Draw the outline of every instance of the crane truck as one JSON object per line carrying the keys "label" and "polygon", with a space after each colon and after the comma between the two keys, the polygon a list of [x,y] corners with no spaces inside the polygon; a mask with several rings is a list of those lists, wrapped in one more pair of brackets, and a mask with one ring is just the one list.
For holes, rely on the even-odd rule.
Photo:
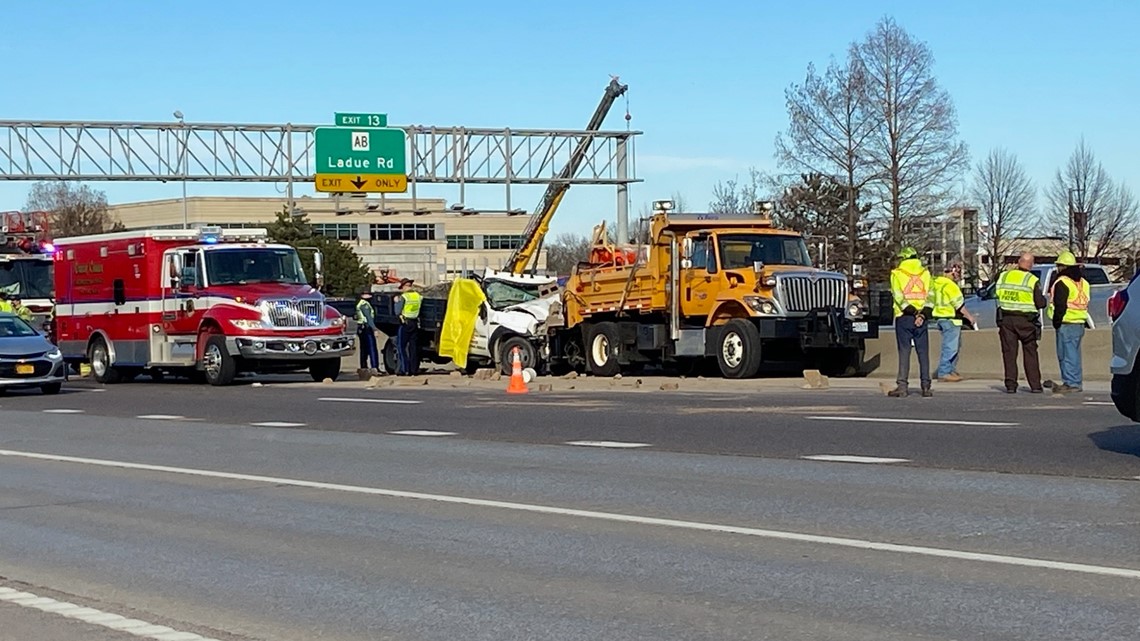
{"label": "crane truck", "polygon": [[693,365],[714,357],[724,378],[753,378],[766,363],[792,363],[838,375],[856,373],[862,362],[865,339],[878,336],[878,325],[867,317],[864,302],[850,293],[846,276],[813,268],[802,235],[775,227],[770,216],[772,203],[758,203],[752,215],[674,213],[672,201],[657,201],[648,223],[646,243],[633,247],[614,246],[607,241],[604,223],[595,230],[590,258],[577,266],[564,287],[559,308],[552,311],[546,323],[549,339],[546,347],[552,365],[582,369],[594,375],[611,376],[651,364]]}

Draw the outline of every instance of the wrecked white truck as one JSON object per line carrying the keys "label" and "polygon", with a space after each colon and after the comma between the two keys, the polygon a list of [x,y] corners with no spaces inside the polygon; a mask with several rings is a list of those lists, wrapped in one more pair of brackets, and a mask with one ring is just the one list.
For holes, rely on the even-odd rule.
{"label": "wrecked white truck", "polygon": [[[482,367],[497,367],[505,374],[510,374],[512,366],[511,355],[513,349],[518,346],[523,367],[539,370],[545,361],[546,341],[546,322],[552,304],[559,301],[559,290],[556,279],[543,276],[518,275],[489,269],[472,279],[478,283],[486,298],[476,318],[465,371],[469,374]],[[438,364],[450,363],[450,358],[439,354],[440,338],[447,312],[447,292],[445,288],[442,292],[428,291],[425,295],[419,316],[418,346],[421,358]],[[393,374],[397,369],[396,334],[399,324],[397,292],[385,292],[374,295],[373,302],[378,329],[389,337],[382,350],[382,359],[385,370]]]}

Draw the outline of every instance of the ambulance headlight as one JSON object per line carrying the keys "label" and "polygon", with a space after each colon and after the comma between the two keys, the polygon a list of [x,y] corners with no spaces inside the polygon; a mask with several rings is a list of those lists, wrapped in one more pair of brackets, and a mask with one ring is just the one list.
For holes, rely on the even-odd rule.
{"label": "ambulance headlight", "polygon": [[343,316],[339,316],[336,318],[331,320],[330,324],[334,327],[341,327],[345,326],[346,322],[346,318]]}
{"label": "ambulance headlight", "polygon": [[262,320],[242,319],[233,319],[229,321],[233,326],[241,330],[249,331],[250,330],[256,330],[264,328],[264,324]]}

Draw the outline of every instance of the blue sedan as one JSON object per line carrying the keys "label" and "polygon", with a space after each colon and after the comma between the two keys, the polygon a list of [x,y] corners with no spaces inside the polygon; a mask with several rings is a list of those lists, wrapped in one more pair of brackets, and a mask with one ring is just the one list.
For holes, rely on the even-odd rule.
{"label": "blue sedan", "polygon": [[66,366],[59,349],[44,336],[23,320],[12,314],[0,312],[0,395],[9,389],[22,388],[38,388],[45,394],[59,394],[66,377]]}

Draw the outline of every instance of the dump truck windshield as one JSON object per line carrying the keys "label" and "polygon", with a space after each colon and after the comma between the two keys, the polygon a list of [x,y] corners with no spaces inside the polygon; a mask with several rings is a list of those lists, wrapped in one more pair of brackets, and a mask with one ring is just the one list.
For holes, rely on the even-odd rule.
{"label": "dump truck windshield", "polygon": [[0,260],[0,292],[12,295],[17,295],[24,299],[51,298],[53,287],[52,261],[30,259]]}
{"label": "dump truck windshield", "polygon": [[718,236],[720,260],[723,269],[752,269],[755,262],[761,262],[766,265],[812,266],[804,240],[798,236],[763,234],[731,234]]}
{"label": "dump truck windshield", "polygon": [[205,252],[206,271],[209,283],[213,285],[235,285],[272,282],[294,284],[302,284],[306,282],[302,266],[298,254],[293,249],[253,248],[235,248],[233,249],[213,249]]}

